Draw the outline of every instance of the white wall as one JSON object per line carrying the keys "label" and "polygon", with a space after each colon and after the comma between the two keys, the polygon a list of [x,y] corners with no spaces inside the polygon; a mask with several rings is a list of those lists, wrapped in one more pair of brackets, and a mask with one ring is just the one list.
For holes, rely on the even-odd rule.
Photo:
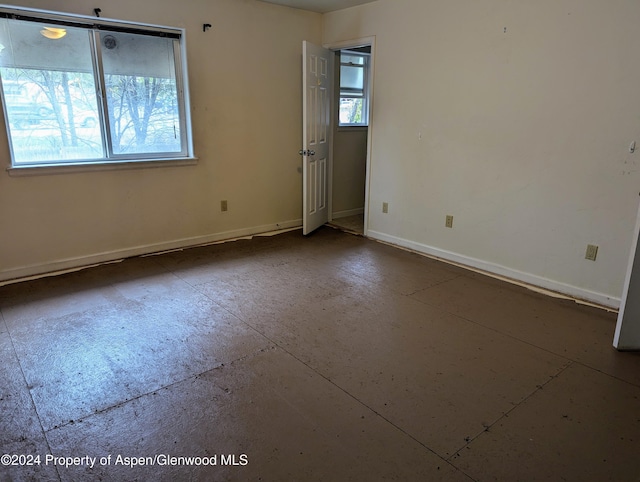
{"label": "white wall", "polygon": [[[498,0],[380,0],[374,3],[324,15],[323,42],[327,44],[367,36],[376,36],[369,235],[612,306],[619,305],[638,204],[640,152],[629,154],[629,143],[640,140],[640,62],[636,61],[640,47],[640,3],[626,0],[542,0],[533,2]],[[587,243],[600,245],[597,262],[584,260]],[[454,229],[445,228],[445,214],[454,214]],[[381,214],[382,202],[389,202],[389,214]]]}
{"label": "white wall", "polygon": [[[186,28],[195,153],[200,162],[194,166],[21,177],[11,177],[4,169],[0,170],[0,281],[101,260],[177,246],[300,224],[302,195],[299,151],[301,142],[301,40],[321,42],[321,15],[277,6],[252,0],[193,0],[178,2],[171,0],[112,0],[100,6],[104,17]],[[18,0],[19,5],[91,16],[96,5],[80,0]],[[3,124],[0,129],[0,158],[7,167],[10,162],[5,128]],[[228,199],[229,212],[221,213],[219,202]],[[203,22],[213,24],[206,33],[202,31]]]}
{"label": "white wall", "polygon": [[332,210],[335,218],[337,214],[343,213],[347,216],[349,212],[363,210],[365,199],[365,189],[367,145],[367,128],[340,129],[334,126],[333,158]]}

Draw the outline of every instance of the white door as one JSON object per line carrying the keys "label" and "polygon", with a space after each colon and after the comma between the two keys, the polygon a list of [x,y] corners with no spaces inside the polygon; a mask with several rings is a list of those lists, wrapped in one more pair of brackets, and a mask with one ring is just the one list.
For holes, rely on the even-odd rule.
{"label": "white door", "polygon": [[331,103],[331,89],[333,77],[333,52],[303,41],[303,146],[301,152],[303,159],[303,234],[307,235],[325,223],[329,220],[329,163],[331,123],[330,113]]}

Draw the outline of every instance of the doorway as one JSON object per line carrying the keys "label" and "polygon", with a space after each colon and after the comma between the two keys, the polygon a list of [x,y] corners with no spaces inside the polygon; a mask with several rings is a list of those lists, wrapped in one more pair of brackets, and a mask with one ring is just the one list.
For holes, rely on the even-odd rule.
{"label": "doorway", "polygon": [[[374,37],[369,37],[324,46],[336,53],[335,58],[333,99],[332,134],[331,204],[330,225],[354,234],[367,236],[367,218],[369,191],[369,173],[371,146],[371,125],[373,105],[373,83]],[[345,122],[345,110],[350,110],[353,105],[362,111],[362,103],[358,106],[359,100],[356,85],[348,83],[348,87],[352,87],[351,91],[343,85],[341,90],[340,71],[345,69],[349,70],[348,62],[353,61],[358,64],[357,53],[366,57],[367,69],[364,77],[366,96],[365,110],[367,114],[366,122],[352,118]],[[350,52],[356,54],[355,58],[350,58],[347,54]],[[345,54],[341,63],[341,52]],[[341,107],[343,120],[341,124]],[[357,70],[354,65],[352,71]]]}

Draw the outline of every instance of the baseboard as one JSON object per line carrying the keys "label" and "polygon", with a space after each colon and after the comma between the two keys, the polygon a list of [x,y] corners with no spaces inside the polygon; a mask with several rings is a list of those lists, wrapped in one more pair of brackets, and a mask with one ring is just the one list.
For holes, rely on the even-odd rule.
{"label": "baseboard", "polygon": [[459,254],[372,230],[368,230],[367,237],[405,248],[442,260],[481,271],[489,275],[527,286],[533,289],[537,288],[566,296],[578,300],[586,301],[597,305],[616,310],[620,307],[621,299],[601,293],[588,290],[535,275]]}
{"label": "baseboard", "polygon": [[[130,248],[59,260],[41,264],[25,266],[0,272],[0,286],[24,280],[78,269],[131,257],[191,247],[244,237],[258,235],[275,231],[299,228],[302,224],[302,220],[298,219],[284,222],[246,228],[207,235],[180,239],[166,242],[144,245]],[[571,297],[575,299],[587,301],[616,310],[620,307],[621,299],[552,280],[484,261],[372,230],[368,230],[367,236],[371,238],[415,251],[445,261],[479,270],[493,276],[522,283],[533,288],[539,288]]]}
{"label": "baseboard", "polygon": [[157,243],[77,257],[64,259],[41,264],[26,266],[0,271],[0,286],[16,282],[60,273],[120,260],[131,257],[186,248],[249,236],[259,235],[270,232],[298,228],[302,226],[302,219],[297,219],[284,222],[246,228],[207,235],[180,239],[167,242]]}
{"label": "baseboard", "polygon": [[337,219],[345,217],[359,215],[364,213],[364,208],[356,208],[358,209],[347,210],[335,212],[332,215],[332,219]]}

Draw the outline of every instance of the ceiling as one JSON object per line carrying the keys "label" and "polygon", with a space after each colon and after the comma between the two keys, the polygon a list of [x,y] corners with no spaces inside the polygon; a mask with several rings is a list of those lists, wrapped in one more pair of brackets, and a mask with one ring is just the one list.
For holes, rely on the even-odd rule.
{"label": "ceiling", "polygon": [[324,13],[373,2],[374,0],[261,0],[268,3],[277,4],[320,13]]}

